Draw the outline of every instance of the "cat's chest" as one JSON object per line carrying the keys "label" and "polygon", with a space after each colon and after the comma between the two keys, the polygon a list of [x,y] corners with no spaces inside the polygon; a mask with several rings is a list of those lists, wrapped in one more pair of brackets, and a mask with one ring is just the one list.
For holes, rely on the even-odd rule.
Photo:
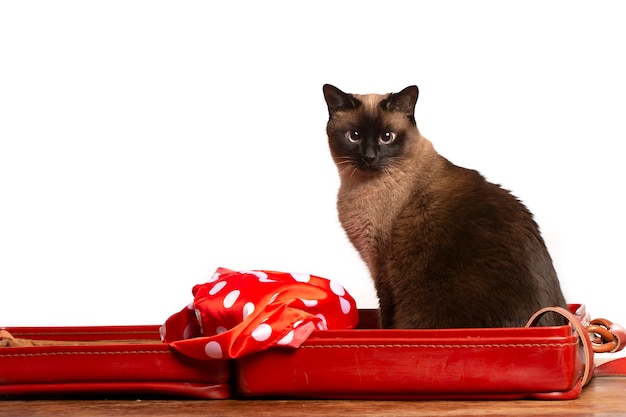
{"label": "cat's chest", "polygon": [[350,186],[344,185],[339,189],[337,206],[340,221],[347,235],[364,260],[371,268],[380,254],[381,250],[386,247],[396,218],[407,198],[409,188],[383,179],[379,181]]}

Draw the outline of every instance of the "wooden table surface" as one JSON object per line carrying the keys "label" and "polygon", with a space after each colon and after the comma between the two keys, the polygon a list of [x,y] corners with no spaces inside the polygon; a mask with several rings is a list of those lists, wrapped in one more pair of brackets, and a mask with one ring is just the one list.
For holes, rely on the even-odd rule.
{"label": "wooden table surface", "polygon": [[486,416],[490,415],[509,416],[527,416],[531,415],[546,416],[626,416],[626,377],[606,377],[593,379],[578,399],[567,401],[540,401],[534,400],[512,401],[373,401],[357,400],[353,401],[335,400],[178,400],[167,399],[87,400],[66,399],[48,400],[8,400],[0,401],[0,416],[143,416],[249,416],[253,417],[272,416],[290,416],[294,417],[313,416],[438,416]]}

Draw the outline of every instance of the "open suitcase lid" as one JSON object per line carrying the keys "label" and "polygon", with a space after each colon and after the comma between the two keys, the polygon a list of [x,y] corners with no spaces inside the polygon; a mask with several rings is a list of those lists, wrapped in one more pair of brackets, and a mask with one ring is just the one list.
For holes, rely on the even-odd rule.
{"label": "open suitcase lid", "polygon": [[97,394],[111,395],[120,394],[147,394],[170,395],[209,399],[229,398],[232,394],[231,365],[228,361],[202,361],[186,357],[173,350],[159,339],[159,326],[140,326],[48,327],[15,327],[6,329],[13,338],[32,340],[37,345],[0,348],[0,396],[38,395]]}

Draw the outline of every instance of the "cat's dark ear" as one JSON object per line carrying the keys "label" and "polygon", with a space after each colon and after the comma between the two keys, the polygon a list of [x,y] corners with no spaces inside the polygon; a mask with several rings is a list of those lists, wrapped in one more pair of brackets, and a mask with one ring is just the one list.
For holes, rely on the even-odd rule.
{"label": "cat's dark ear", "polygon": [[417,86],[413,85],[408,87],[397,93],[393,93],[387,98],[381,104],[385,110],[402,112],[412,116],[415,111],[415,107],[418,97],[419,91]]}
{"label": "cat's dark ear", "polygon": [[323,92],[328,108],[330,116],[335,112],[340,111],[352,110],[360,106],[361,102],[353,96],[351,94],[345,93],[339,89],[329,84],[325,84],[323,87]]}

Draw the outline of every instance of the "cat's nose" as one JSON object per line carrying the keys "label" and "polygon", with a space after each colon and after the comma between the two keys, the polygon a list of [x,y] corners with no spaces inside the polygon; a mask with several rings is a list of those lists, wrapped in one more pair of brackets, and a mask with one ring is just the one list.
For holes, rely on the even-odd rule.
{"label": "cat's nose", "polygon": [[376,158],[377,159],[375,155],[364,155],[363,158],[364,162],[365,162],[370,165],[376,162]]}
{"label": "cat's nose", "polygon": [[376,164],[378,160],[378,157],[376,153],[372,151],[373,152],[365,152],[362,156],[363,161],[368,167]]}

